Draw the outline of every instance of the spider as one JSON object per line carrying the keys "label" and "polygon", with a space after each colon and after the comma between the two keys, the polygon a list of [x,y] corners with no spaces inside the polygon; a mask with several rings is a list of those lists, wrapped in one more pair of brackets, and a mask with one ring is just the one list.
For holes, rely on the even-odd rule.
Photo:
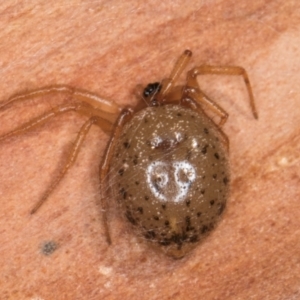
{"label": "spider", "polygon": [[[92,93],[64,85],[53,85],[13,96],[0,106],[0,111],[15,103],[51,94],[66,94],[76,102],[60,105],[1,136],[0,140],[22,134],[45,123],[53,117],[73,111],[88,117],[80,129],[64,166],[48,188],[31,210],[31,214],[36,213],[54,190],[74,163],[85,138],[93,124],[98,126],[107,133],[112,135],[100,166],[100,195],[103,214],[103,224],[107,241],[110,245],[111,239],[107,218],[108,198],[106,186],[110,187],[112,196],[117,200],[121,213],[130,223],[139,236],[150,241],[152,245],[162,250],[168,255],[175,258],[181,258],[187,253],[214,228],[225,207],[229,192],[229,180],[230,176],[228,158],[229,140],[221,129],[228,117],[228,113],[220,106],[203,93],[198,85],[197,76],[202,74],[239,75],[243,77],[249,96],[251,108],[254,118],[258,118],[251,87],[246,71],[240,66],[217,66],[201,65],[188,71],[185,85],[175,86],[176,81],[186,67],[192,55],[191,50],[185,50],[176,63],[169,77],[148,85],[141,94],[141,99],[135,108],[123,108]],[[203,105],[221,118],[219,124],[214,123],[206,114],[202,108]]]}

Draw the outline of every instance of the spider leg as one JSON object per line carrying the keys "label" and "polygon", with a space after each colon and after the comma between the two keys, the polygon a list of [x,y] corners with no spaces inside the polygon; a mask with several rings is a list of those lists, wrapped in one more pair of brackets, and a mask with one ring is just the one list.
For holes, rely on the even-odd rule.
{"label": "spider leg", "polygon": [[[207,74],[220,75],[238,75],[242,76],[246,86],[248,92],[251,110],[253,115],[255,119],[258,119],[258,114],[256,108],[252,90],[249,79],[248,75],[244,68],[236,66],[217,66],[201,65],[203,66],[196,67],[189,71],[187,77],[187,86],[196,88],[200,90],[198,83],[196,79],[197,76],[203,74],[203,75]],[[205,102],[212,108],[214,105],[214,111],[223,111],[224,114],[224,110],[219,107],[216,103],[209,99],[201,92],[205,96],[201,96],[204,102]],[[227,118],[224,116],[222,125],[224,124]]]}
{"label": "spider leg", "polygon": [[178,78],[186,67],[189,62],[192,55],[192,52],[189,50],[185,50],[181,56],[179,58],[175,64],[175,65],[169,77],[162,80],[162,87],[159,93],[158,92],[157,100],[161,102],[163,102],[163,100],[165,96],[172,88],[174,84],[177,80]]}
{"label": "spider leg", "polygon": [[[118,118],[122,109],[116,104],[89,92],[73,88],[63,85],[54,85],[31,91],[18,94],[10,98],[0,106],[1,111],[16,103],[25,101],[52,94],[54,95],[65,94],[70,98],[76,100],[76,102],[60,105],[45,113],[21,125],[17,128],[1,136],[0,137],[0,142],[6,138],[22,134],[45,123],[52,118],[59,115],[72,111],[76,112],[83,115],[90,117],[82,126],[71,149],[66,162],[59,173],[37,203],[32,209],[30,213],[35,214],[45,202],[75,162],[84,140],[93,124],[98,126],[107,133],[113,132],[113,124],[118,120],[116,129],[109,148],[112,148],[117,137],[121,126],[129,111],[129,109]],[[105,157],[104,163],[102,165],[100,174],[101,184],[101,202],[103,209],[103,220],[106,236],[109,243],[111,242],[108,227],[106,213],[107,201],[104,195],[104,178],[107,174],[109,165],[109,160],[112,154],[108,151]]]}
{"label": "spider leg", "polygon": [[196,100],[197,102],[202,103],[207,106],[208,106],[210,110],[217,114],[220,118],[220,122],[219,122],[218,126],[221,127],[224,125],[228,118],[228,114],[224,109],[211,99],[199,89],[191,88],[186,86],[185,91],[185,95],[186,95],[191,98]]}
{"label": "spider leg", "polygon": [[122,129],[124,125],[131,117],[133,112],[129,109],[124,109],[121,113],[117,121],[115,129],[107,148],[101,165],[100,166],[100,185],[101,205],[103,213],[103,221],[107,239],[108,244],[111,244],[111,239],[108,224],[106,212],[108,207],[107,198],[105,194],[107,188],[106,188],[108,180],[108,175],[110,167],[110,163],[115,147],[117,141],[120,135]]}
{"label": "spider leg", "polygon": [[97,116],[92,116],[84,123],[80,130],[78,134],[71,150],[68,157],[67,161],[57,177],[55,179],[49,187],[44,193],[40,200],[36,204],[31,211],[31,215],[37,212],[37,211],[48,198],[53,191],[62,179],[66,173],[71,167],[74,163],[78,155],[80,149],[84,140],[90,129],[93,124],[97,124],[98,126],[107,130],[111,127],[111,124],[101,118]]}
{"label": "spider leg", "polygon": [[[75,103],[71,104],[66,104],[58,106],[47,112],[21,125],[17,128],[1,136],[0,137],[0,141],[10,137],[23,134],[30,130],[40,126],[45,123],[50,119],[56,116],[72,111],[74,111],[84,115],[88,115],[89,117],[95,115],[101,118],[104,113],[98,110],[96,110],[92,107],[84,103]],[[112,124],[108,121],[104,120],[101,128],[106,132],[111,132],[112,128]]]}
{"label": "spider leg", "polygon": [[66,85],[50,85],[52,86],[45,87],[38,89],[17,94],[11,97],[5,102],[0,104],[0,110],[4,109],[15,103],[21,102],[52,94],[54,95],[63,94],[67,94],[70,98],[89,104],[95,108],[104,112],[105,112],[105,119],[110,120],[111,115],[115,115],[120,113],[121,109],[118,105],[111,101],[104,99],[97,95],[81,89],[76,89]]}
{"label": "spider leg", "polygon": [[[201,114],[206,114],[202,107],[200,103],[204,101],[203,98],[203,94],[206,97],[204,94],[193,93],[192,97],[188,94],[184,97],[181,99],[180,104],[184,106],[188,107],[196,111],[197,111]],[[228,151],[229,149],[229,140],[227,136],[222,130],[220,127],[220,124],[214,124],[216,123],[212,121],[212,123],[211,125],[215,127],[218,132],[219,132],[224,143],[227,149]],[[221,113],[223,110],[228,117],[228,115],[221,107],[221,111],[219,111],[217,109],[216,111],[217,113]]]}

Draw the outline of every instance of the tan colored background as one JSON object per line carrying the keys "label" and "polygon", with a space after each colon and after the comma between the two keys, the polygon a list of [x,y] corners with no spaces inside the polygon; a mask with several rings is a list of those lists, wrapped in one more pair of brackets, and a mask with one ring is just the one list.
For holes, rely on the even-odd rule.
{"label": "tan colored background", "polygon": [[[154,251],[135,237],[119,219],[112,201],[109,217],[114,245],[108,247],[105,241],[98,205],[98,166],[109,138],[98,128],[93,128],[80,152],[79,159],[47,202],[36,215],[29,215],[29,211],[56,174],[85,118],[72,113],[52,120],[46,125],[23,136],[6,140],[0,144],[0,299],[273,299],[300,299],[300,101],[300,1],[261,0],[247,1],[223,0],[179,1],[43,1],[28,1],[7,1],[0,5],[0,99],[4,100],[16,92],[56,83],[63,83],[93,91],[122,105],[133,105],[136,101],[132,93],[135,86],[160,79],[168,74],[179,54],[186,48],[192,49],[194,54],[191,66],[203,63],[240,65],[246,68],[250,77],[259,113],[259,121],[252,120],[245,88],[241,78],[222,78],[211,76],[199,79],[204,90],[231,114],[224,128],[231,142],[232,192],[224,218],[212,235],[184,260],[174,261]],[[19,124],[66,100],[54,96],[20,104],[0,113],[1,122],[0,133],[7,132]],[[42,245],[48,241],[58,244],[57,250],[47,256],[42,253]]]}

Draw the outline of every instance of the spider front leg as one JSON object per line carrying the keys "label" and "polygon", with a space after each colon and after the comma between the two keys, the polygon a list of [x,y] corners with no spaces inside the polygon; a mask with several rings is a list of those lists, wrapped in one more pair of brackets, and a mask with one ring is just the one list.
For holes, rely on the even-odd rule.
{"label": "spider front leg", "polygon": [[186,67],[190,60],[193,53],[189,50],[185,50],[181,56],[179,58],[175,64],[175,65],[169,77],[164,79],[163,78],[162,84],[161,82],[162,87],[157,96],[157,100],[160,102],[163,102],[166,95],[171,91],[173,87],[175,82],[176,82],[183,71]]}
{"label": "spider front leg", "polygon": [[[0,137],[0,141],[10,137],[20,135],[25,133],[35,128],[44,124],[51,119],[56,116],[69,112],[73,111],[85,115],[90,116],[95,115],[101,118],[101,114],[99,114],[97,110],[88,105],[84,103],[75,103],[73,104],[66,104],[58,106],[47,112],[21,125],[17,128],[6,133]],[[106,122],[102,129],[107,132],[111,132],[113,126],[107,126],[108,121],[104,121]]]}
{"label": "spider front leg", "polygon": [[187,86],[191,88],[191,93],[195,93],[198,95],[197,100],[207,105],[221,117],[221,120],[219,126],[221,126],[226,122],[228,115],[225,110],[224,110],[218,105],[213,101],[206,96],[200,89],[198,83],[196,79],[198,75],[212,74],[215,75],[239,75],[243,77],[248,93],[249,97],[250,105],[254,118],[258,120],[258,116],[253,95],[252,88],[249,80],[248,75],[244,68],[236,66],[214,66],[205,65],[196,67],[189,71],[187,77]]}
{"label": "spider front leg", "polygon": [[23,92],[12,96],[5,102],[0,104],[0,110],[3,110],[11,105],[19,102],[23,102],[27,100],[31,100],[36,98],[45,96],[53,94],[54,95],[64,94],[68,96],[72,99],[88,104],[102,112],[102,117],[110,121],[115,121],[114,115],[119,114],[121,109],[118,105],[111,101],[109,101],[93,93],[84,90],[78,89],[65,85],[50,85],[52,86],[43,87],[35,90]]}

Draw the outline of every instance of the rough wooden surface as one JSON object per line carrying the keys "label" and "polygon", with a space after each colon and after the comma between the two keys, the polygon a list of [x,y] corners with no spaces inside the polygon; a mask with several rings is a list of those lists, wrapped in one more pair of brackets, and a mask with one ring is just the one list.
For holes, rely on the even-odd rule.
{"label": "rough wooden surface", "polygon": [[[265,0],[243,1],[226,0],[180,1],[42,1],[36,0],[19,2],[7,1],[0,4],[0,72],[1,80],[0,99],[4,100],[16,92],[56,83],[63,83],[93,91],[122,105],[133,105],[136,101],[133,94],[134,86],[158,80],[167,75],[178,56],[185,48],[191,49],[194,54],[191,66],[204,63],[241,65],[247,69],[251,80],[259,113],[259,121],[252,120],[245,88],[241,78],[211,76],[199,78],[199,82],[205,91],[229,112],[230,117],[224,128],[230,139],[230,156],[232,172],[232,194],[222,222],[209,238],[185,259],[174,261],[152,250],[134,236],[118,217],[112,199],[109,217],[114,245],[108,247],[105,241],[98,202],[98,168],[108,137],[96,127],[91,131],[79,155],[79,159],[47,202],[36,215],[29,215],[30,210],[58,171],[85,117],[70,114],[54,119],[45,125],[23,136],[6,140],[0,144],[0,299],[247,299],[300,299],[300,106],[300,26],[299,1],[269,1]],[[2,133],[56,105],[69,100],[56,97],[46,97],[16,105],[0,113]]]}

